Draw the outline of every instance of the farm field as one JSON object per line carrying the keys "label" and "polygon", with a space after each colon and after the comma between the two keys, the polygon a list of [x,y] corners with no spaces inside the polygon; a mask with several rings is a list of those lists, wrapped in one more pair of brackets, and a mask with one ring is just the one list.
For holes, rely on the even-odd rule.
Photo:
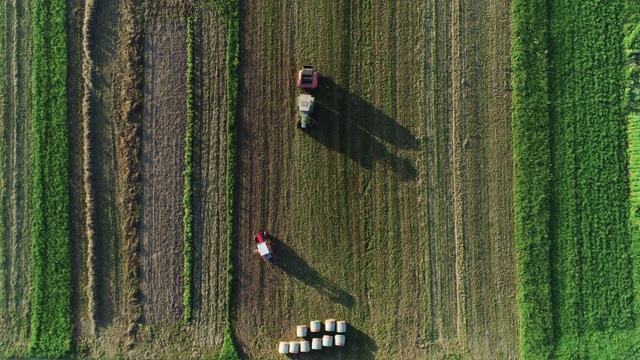
{"label": "farm field", "polygon": [[[509,33],[499,32],[500,24],[509,25],[508,3],[493,2],[482,10],[469,1],[455,4],[429,3],[418,6],[407,3],[349,2],[328,3],[319,1],[303,5],[293,2],[251,2],[241,7],[241,53],[239,143],[237,183],[237,246],[236,333],[240,352],[251,359],[278,355],[271,339],[286,339],[297,324],[316,318],[345,318],[359,333],[346,351],[349,358],[414,358],[452,355],[486,358],[511,358],[518,352],[515,283],[514,256],[511,183],[509,89],[506,80],[509,61]],[[295,128],[296,69],[310,62],[320,69],[315,128],[302,132]],[[275,237],[276,266],[257,262],[251,242],[253,231],[268,229]]]}
{"label": "farm field", "polygon": [[[640,351],[640,288],[638,190],[640,7],[632,0],[567,4],[561,1],[491,0],[487,1],[277,0],[136,0],[121,2],[106,0],[2,0],[0,8],[0,111],[0,232],[0,357],[279,359],[277,342],[294,339],[296,325],[329,318],[348,321],[347,346],[304,355],[310,359],[634,359]],[[296,73],[303,65],[315,65],[320,74],[311,129],[298,129]],[[257,231],[269,232],[276,259],[260,261],[253,238]]]}
{"label": "farm field", "polygon": [[0,292],[2,307],[0,311],[0,357],[26,356],[29,340],[30,307],[32,288],[29,275],[31,267],[31,212],[32,136],[31,116],[32,110],[32,88],[31,75],[32,63],[31,38],[21,34],[31,34],[32,20],[31,1],[17,2],[4,0],[0,6],[2,21],[1,47],[4,60],[0,69],[2,73],[0,83],[3,120],[0,126],[3,135],[0,141],[0,156],[2,156],[1,176],[2,190],[1,198],[0,229],[4,241],[0,247],[1,258],[0,277],[2,284]]}

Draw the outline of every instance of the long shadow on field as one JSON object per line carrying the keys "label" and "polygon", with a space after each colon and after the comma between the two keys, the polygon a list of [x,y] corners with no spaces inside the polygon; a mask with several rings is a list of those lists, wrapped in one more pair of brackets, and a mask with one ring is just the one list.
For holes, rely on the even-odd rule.
{"label": "long shadow on field", "polygon": [[[342,153],[364,168],[371,170],[376,162],[389,167],[395,172],[400,175],[403,181],[415,180],[418,172],[408,159],[399,156],[389,151],[389,147],[393,148],[418,151],[419,147],[419,142],[409,129],[400,124],[391,117],[375,107],[361,97],[336,84],[331,78],[320,76],[318,88],[311,92],[315,99],[315,110],[312,118],[314,126],[303,131],[308,135],[331,150]],[[411,98],[406,101],[411,102]]]}
{"label": "long shadow on field", "polygon": [[281,269],[287,274],[296,278],[305,284],[314,288],[332,301],[349,308],[353,306],[354,302],[354,297],[347,292],[323,277],[315,270],[291,248],[282,241],[270,234],[269,236],[272,242],[273,250],[276,255],[274,261],[275,265]]}

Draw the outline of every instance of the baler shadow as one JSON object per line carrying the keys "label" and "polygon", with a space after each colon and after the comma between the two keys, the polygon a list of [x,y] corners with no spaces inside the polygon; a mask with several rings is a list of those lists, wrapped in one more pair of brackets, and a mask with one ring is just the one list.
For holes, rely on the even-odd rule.
{"label": "baler shadow", "polygon": [[419,150],[419,141],[408,129],[358,95],[351,93],[346,89],[338,85],[330,78],[321,76],[319,80],[319,87],[312,92],[316,100],[314,113],[312,117],[314,123],[312,128],[304,130],[310,137],[332,150],[342,153],[364,168],[371,170],[375,162],[384,164],[400,175],[403,181],[414,180],[417,176],[417,171],[408,159],[399,156],[389,151],[388,146],[394,147],[398,149]]}
{"label": "baler shadow", "polygon": [[268,234],[272,243],[273,251],[276,255],[274,259],[274,264],[288,275],[292,276],[301,281],[305,284],[314,288],[320,293],[328,298],[332,301],[349,308],[353,306],[354,302],[354,297],[347,292],[323,277],[315,270],[291,248],[272,234]]}

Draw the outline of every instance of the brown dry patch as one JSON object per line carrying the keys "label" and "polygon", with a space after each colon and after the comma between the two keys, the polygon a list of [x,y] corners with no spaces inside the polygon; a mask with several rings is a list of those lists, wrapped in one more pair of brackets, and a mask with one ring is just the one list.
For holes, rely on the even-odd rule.
{"label": "brown dry patch", "polygon": [[182,319],[184,308],[182,303],[183,289],[183,227],[182,220],[184,213],[182,202],[184,187],[183,172],[185,168],[184,160],[186,125],[186,41],[187,37],[186,18],[153,18],[148,20],[145,33],[144,56],[145,72],[142,147],[142,183],[140,267],[142,322],[148,324],[162,322],[173,323]]}

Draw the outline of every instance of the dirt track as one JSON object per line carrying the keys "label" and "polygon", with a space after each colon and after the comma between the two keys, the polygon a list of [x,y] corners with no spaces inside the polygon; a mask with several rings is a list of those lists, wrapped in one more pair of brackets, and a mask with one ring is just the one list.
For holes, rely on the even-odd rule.
{"label": "dirt track", "polygon": [[186,20],[177,18],[148,19],[144,48],[145,69],[142,150],[142,184],[140,266],[140,274],[142,298],[143,323],[174,322],[179,321],[183,315],[183,284],[182,280],[183,264],[183,205],[184,183],[183,172],[185,168],[184,160],[186,124]]}

